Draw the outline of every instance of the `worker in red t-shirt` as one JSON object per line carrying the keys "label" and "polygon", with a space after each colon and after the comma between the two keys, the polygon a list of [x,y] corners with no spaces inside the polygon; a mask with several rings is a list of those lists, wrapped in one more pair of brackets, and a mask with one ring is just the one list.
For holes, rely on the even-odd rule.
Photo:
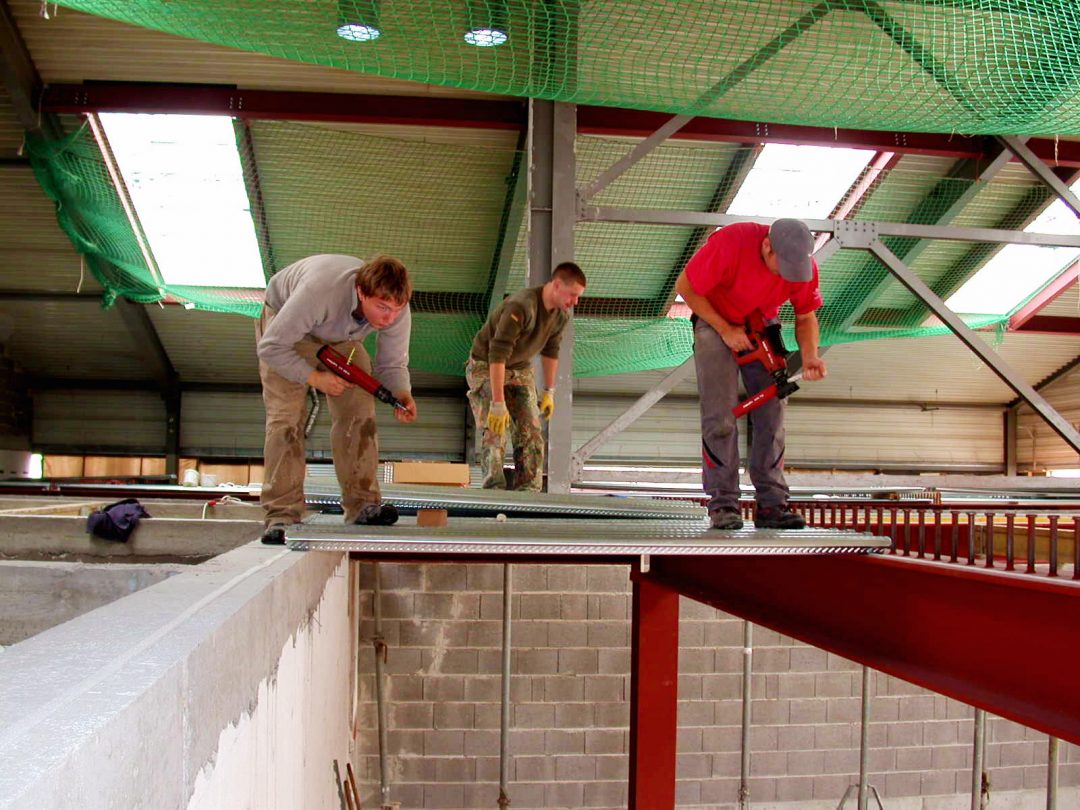
{"label": "worker in red t-shirt", "polygon": [[[738,402],[738,374],[740,370],[747,392],[754,393],[773,382],[760,361],[738,367],[733,352],[751,349],[743,324],[754,310],[760,310],[768,323],[777,321],[780,305],[790,300],[796,313],[795,334],[801,352],[804,381],[821,380],[826,374],[826,363],[818,356],[819,328],[815,312],[822,304],[816,263],[812,257],[814,240],[805,223],[792,219],[778,219],[770,226],[753,223],[735,223],[714,232],[687,263],[675,286],[694,314],[694,353],[700,399],[703,446],[703,478],[712,528],[732,530],[743,528],[739,507],[739,458],[736,422],[731,410]],[[757,509],[754,523],[758,528],[803,529],[806,522],[788,507],[789,492],[784,476],[784,400],[774,399],[751,412],[753,435],[748,469],[756,491]]]}

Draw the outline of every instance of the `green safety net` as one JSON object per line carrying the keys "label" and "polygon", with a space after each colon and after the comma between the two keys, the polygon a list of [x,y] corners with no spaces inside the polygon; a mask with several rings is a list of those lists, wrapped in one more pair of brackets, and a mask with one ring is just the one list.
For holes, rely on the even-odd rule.
{"label": "green safety net", "polygon": [[[344,253],[367,259],[382,252],[400,257],[410,269],[415,287],[411,364],[419,370],[461,375],[472,339],[494,302],[527,284],[522,152],[513,133],[491,133],[462,144],[458,134],[426,130],[414,137],[386,137],[375,127],[254,121],[235,124],[250,198],[259,200],[256,229],[267,274],[313,253]],[[590,280],[575,317],[574,374],[583,377],[673,367],[693,352],[688,312],[675,301],[674,284],[684,265],[711,232],[711,228],[580,221],[575,230],[575,255]],[[257,316],[262,291],[170,286],[157,280],[148,269],[99,150],[86,126],[59,140],[29,136],[27,150],[40,183],[57,204],[58,220],[105,290],[106,304],[121,295],[143,303],[168,298],[202,309]],[[908,154],[887,167],[867,167],[831,213],[855,220],[1017,229],[1025,226],[1051,202],[1051,193],[1019,165],[1011,164],[990,177],[980,162]],[[754,180],[759,146],[665,142],[592,199],[598,206],[731,212],[738,190]],[[947,331],[874,257],[863,251],[839,250],[821,264],[824,305],[819,314],[823,346],[873,338],[938,334]],[[994,244],[884,237],[885,243],[944,299],[1003,248]],[[582,135],[576,144],[577,183],[584,184],[633,146],[633,140]],[[1005,314],[964,317],[975,328],[1004,324]],[[791,338],[792,312],[787,307],[780,313]]]}
{"label": "green safety net", "polygon": [[[669,111],[755,121],[835,127],[990,134],[1080,135],[1080,3],[1062,0],[644,0],[211,0],[61,0],[60,5],[177,35],[302,62],[458,88],[579,103]],[[465,40],[468,31],[487,31],[472,38],[493,46],[479,48]]]}

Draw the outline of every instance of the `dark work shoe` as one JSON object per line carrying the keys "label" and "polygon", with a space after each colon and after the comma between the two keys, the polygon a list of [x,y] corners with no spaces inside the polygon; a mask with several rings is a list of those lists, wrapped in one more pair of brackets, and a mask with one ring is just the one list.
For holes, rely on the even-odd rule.
{"label": "dark work shoe", "polygon": [[711,528],[719,530],[738,530],[743,528],[744,524],[739,509],[732,507],[724,507],[719,510],[710,514]]}
{"label": "dark work shoe", "polygon": [[362,508],[353,523],[357,525],[368,525],[387,526],[392,525],[397,522],[399,516],[397,510],[392,504],[386,503],[378,503],[376,504],[370,504]]}
{"label": "dark work shoe", "polygon": [[758,507],[756,513],[754,521],[757,528],[765,528],[786,530],[791,529],[797,530],[805,528],[805,521],[803,517],[793,511],[785,504],[777,507]]}
{"label": "dark work shoe", "polygon": [[286,540],[286,524],[274,524],[266,527],[261,538],[262,544],[275,545],[284,545]]}

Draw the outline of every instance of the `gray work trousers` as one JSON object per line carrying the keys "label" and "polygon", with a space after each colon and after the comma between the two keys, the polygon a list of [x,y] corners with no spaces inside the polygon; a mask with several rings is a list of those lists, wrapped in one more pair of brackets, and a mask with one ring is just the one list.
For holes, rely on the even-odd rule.
{"label": "gray work trousers", "polygon": [[[304,430],[308,400],[306,384],[294,382],[278,374],[261,360],[259,366],[266,416],[264,455],[264,481],[260,498],[266,525],[298,523],[303,519],[305,505],[304,484],[306,470]],[[364,506],[380,502],[381,496],[377,478],[378,450],[373,396],[356,386],[337,397],[326,397],[331,417],[330,441],[336,474],[342,489],[342,502],[346,523],[353,523]],[[371,374],[371,361],[360,341],[347,341],[332,345],[339,352],[352,358],[352,363]],[[306,336],[293,347],[314,368],[325,369],[314,355],[323,343]],[[260,340],[277,311],[265,304],[262,315],[256,323],[256,341]]]}
{"label": "gray work trousers", "polygon": [[[694,354],[700,403],[703,459],[703,485],[709,498],[708,509],[711,514],[723,508],[737,508],[739,499],[739,452],[736,420],[731,411],[738,401],[738,376],[740,372],[747,391],[752,394],[771,384],[773,380],[759,361],[739,367],[732,352],[712,326],[700,318],[694,318]],[[785,401],[774,399],[748,414],[754,427],[749,455],[749,472],[756,491],[758,506],[776,507],[787,503],[789,491],[783,474],[785,441],[784,418]]]}

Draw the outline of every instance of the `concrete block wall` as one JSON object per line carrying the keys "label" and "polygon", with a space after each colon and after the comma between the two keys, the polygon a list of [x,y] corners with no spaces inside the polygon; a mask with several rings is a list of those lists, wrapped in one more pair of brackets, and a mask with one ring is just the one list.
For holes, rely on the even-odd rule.
{"label": "concrete block wall", "polygon": [[[627,566],[516,565],[514,569],[510,798],[513,808],[624,808],[627,803],[630,587]],[[391,799],[403,808],[493,808],[498,797],[502,566],[481,564],[402,565],[381,563],[383,637],[387,641],[386,682]],[[751,799],[755,806],[834,808],[858,775],[861,674],[856,664],[760,627],[753,627]],[[739,786],[743,622],[690,599],[681,603],[677,806],[699,810],[735,807]],[[970,806],[973,709],[880,673],[871,674],[870,779],[890,808]],[[993,794],[1010,793],[1010,807],[1045,807],[1047,736],[997,718],[988,719],[986,760]],[[364,806],[379,806],[373,647],[365,643],[359,656],[359,731],[354,757]],[[1059,784],[1080,802],[1080,750],[1062,743]],[[361,638],[372,638],[372,564],[361,566]]]}

